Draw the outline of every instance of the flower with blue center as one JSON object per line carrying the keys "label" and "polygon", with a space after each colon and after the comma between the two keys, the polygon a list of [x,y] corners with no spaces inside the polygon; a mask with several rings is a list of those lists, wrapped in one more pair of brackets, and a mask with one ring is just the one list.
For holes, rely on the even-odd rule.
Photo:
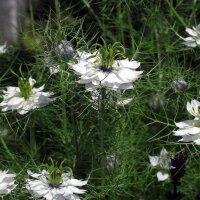
{"label": "flower with blue center", "polygon": [[87,191],[78,188],[81,187],[87,184],[87,181],[78,180],[73,178],[72,177],[70,173],[61,173],[63,172],[58,169],[54,168],[53,170],[49,170],[49,171],[44,170],[40,173],[33,173],[30,171],[28,171],[29,176],[32,177],[26,180],[26,187],[29,192],[35,197],[33,198],[43,198],[47,200],[80,200],[80,199],[79,195],[84,193]]}
{"label": "flower with blue center", "polygon": [[182,122],[175,123],[175,124],[179,129],[175,131],[174,130],[174,135],[182,137],[183,138],[178,141],[187,142],[192,142],[195,144],[200,145],[200,102],[196,100],[191,100],[191,102],[187,102],[187,110],[194,118],[194,119],[182,121]]}
{"label": "flower with blue center", "polygon": [[133,88],[133,84],[140,76],[144,72],[135,70],[140,67],[140,62],[128,59],[124,59],[124,53],[120,53],[120,50],[124,48],[117,43],[111,45],[105,45],[100,47],[99,50],[95,50],[93,53],[81,52],[78,51],[78,62],[72,66],[73,71],[74,70],[76,74],[80,76],[79,83],[81,84],[85,84],[87,91],[93,91],[99,88],[105,87],[111,90],[125,90]]}
{"label": "flower with blue center", "polygon": [[54,94],[51,92],[43,92],[44,86],[44,85],[38,88],[33,88],[33,86],[36,82],[35,80],[30,77],[28,80],[23,78],[18,81],[18,87],[7,87],[7,91],[3,91],[4,95],[3,96],[3,100],[0,104],[1,107],[3,112],[11,110],[16,110],[19,114],[23,115],[30,111],[31,110],[42,107],[48,104],[53,100],[50,97]]}

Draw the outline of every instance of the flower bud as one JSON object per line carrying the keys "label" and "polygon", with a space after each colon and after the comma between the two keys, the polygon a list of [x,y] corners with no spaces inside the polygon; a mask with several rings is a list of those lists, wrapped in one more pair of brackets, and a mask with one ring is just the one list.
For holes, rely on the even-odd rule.
{"label": "flower bud", "polygon": [[60,56],[63,59],[68,61],[73,58],[74,51],[72,43],[69,41],[63,40],[58,44],[56,44],[52,45],[52,49],[51,51],[53,56],[55,56],[59,58]]}

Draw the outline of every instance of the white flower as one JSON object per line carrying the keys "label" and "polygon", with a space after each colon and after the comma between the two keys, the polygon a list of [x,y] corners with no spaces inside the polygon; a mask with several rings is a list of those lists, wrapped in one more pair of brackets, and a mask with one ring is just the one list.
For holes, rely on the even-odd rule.
{"label": "white flower", "polygon": [[26,187],[29,192],[36,198],[43,198],[47,200],[80,200],[79,194],[83,194],[87,191],[77,188],[87,184],[87,181],[83,181],[71,178],[70,177],[68,173],[63,173],[61,176],[61,182],[57,185],[56,186],[52,185],[49,181],[49,173],[45,170],[43,170],[41,174],[33,173],[29,170],[28,173],[32,178],[26,180]]}
{"label": "white flower", "polygon": [[[134,99],[132,98],[122,98],[122,93],[118,90],[119,91],[115,91],[107,89],[105,92],[105,97],[106,105],[111,104],[115,104],[121,106],[123,106],[128,104]],[[101,96],[99,91],[98,89],[91,92],[91,97],[90,102],[92,103],[92,107],[96,110],[98,110],[98,106],[99,98],[101,98]]]}
{"label": "white flower", "polygon": [[153,167],[158,167],[159,170],[162,170],[157,172],[157,177],[158,181],[163,181],[168,179],[169,177],[169,170],[171,167],[171,159],[168,158],[168,153],[165,148],[162,148],[161,153],[160,151],[160,156],[149,156],[149,158],[150,162]]}
{"label": "white flower", "polygon": [[193,142],[198,145],[200,145],[200,109],[199,111],[200,106],[200,102],[196,100],[191,100],[191,104],[190,102],[187,102],[187,111],[195,118],[192,120],[188,120],[176,123],[175,123],[176,125],[179,129],[173,132],[176,133],[173,135],[177,136],[181,136],[183,138],[178,141],[187,142]]}
{"label": "white flower", "polygon": [[91,91],[92,91],[103,86],[107,87],[108,89],[115,90],[121,90],[132,89],[133,87],[133,82],[137,80],[140,76],[142,73],[142,71],[136,71],[136,69],[140,66],[140,62],[136,61],[129,61],[128,59],[118,60],[114,60],[112,64],[111,65],[106,67],[102,65],[101,56],[99,52],[100,51],[93,52],[95,53],[78,52],[78,63],[74,65],[72,65],[72,67],[76,74],[80,75],[80,78],[79,83],[81,84],[85,84],[86,88],[86,90]]}
{"label": "white flower", "polygon": [[38,88],[33,88],[33,86],[36,82],[34,79],[30,78],[29,79],[25,81],[23,80],[19,80],[23,82],[21,82],[21,89],[19,85],[19,87],[7,87],[7,91],[3,91],[4,95],[3,96],[3,100],[0,104],[1,108],[2,106],[2,111],[17,110],[18,113],[22,115],[25,114],[31,110],[42,107],[48,104],[53,100],[48,97],[50,97],[54,94],[49,92],[43,92],[44,86],[44,85]]}
{"label": "white flower", "polygon": [[183,44],[185,44],[187,46],[191,47],[195,47],[200,45],[200,24],[196,27],[193,26],[191,30],[191,28],[186,28],[186,30],[185,30],[190,36],[186,38],[180,37],[184,40]]}
{"label": "white flower", "polygon": [[6,195],[10,193],[17,185],[15,183],[14,177],[15,179],[16,174],[9,174],[8,171],[0,171],[0,196],[2,195]]}

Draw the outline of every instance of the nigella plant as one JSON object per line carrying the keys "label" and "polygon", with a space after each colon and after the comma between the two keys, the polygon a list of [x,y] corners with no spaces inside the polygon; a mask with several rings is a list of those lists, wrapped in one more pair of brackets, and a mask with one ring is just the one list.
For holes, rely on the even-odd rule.
{"label": "nigella plant", "polygon": [[103,45],[94,45],[93,47],[94,51],[88,52],[83,52],[77,51],[77,63],[70,65],[76,74],[80,77],[78,82],[85,85],[87,91],[97,91],[97,95],[92,99],[98,102],[97,104],[99,128],[100,148],[101,154],[100,158],[101,164],[102,177],[104,177],[105,169],[105,156],[104,141],[107,134],[106,131],[108,130],[106,122],[107,118],[106,116],[107,112],[105,111],[106,105],[106,98],[108,90],[117,91],[124,91],[133,88],[133,83],[140,77],[143,72],[141,71],[136,71],[136,69],[140,67],[140,62],[126,58],[125,57],[125,48],[118,42],[111,44],[107,44],[103,39]]}
{"label": "nigella plant", "polygon": [[104,41],[104,45],[100,45],[99,49],[89,53],[87,52],[78,52],[77,64],[71,66],[77,75],[80,75],[79,84],[85,84],[87,91],[93,91],[99,88],[104,87],[113,90],[125,90],[133,88],[133,84],[140,76],[144,72],[135,70],[140,67],[140,62],[132,60],[125,58],[125,50],[123,46],[119,43],[115,43],[112,45],[107,45]]}
{"label": "nigella plant", "polygon": [[30,77],[28,80],[24,78],[20,78],[18,82],[18,87],[15,87],[11,86],[7,87],[7,90],[3,91],[4,95],[3,96],[3,100],[0,104],[1,107],[3,112],[11,110],[16,110],[19,114],[23,115],[34,109],[39,108],[45,106],[51,102],[52,100],[50,97],[54,94],[50,92],[43,92],[44,88],[44,85],[38,88],[33,87],[36,82],[35,80]]}
{"label": "nigella plant", "polygon": [[173,186],[173,192],[168,192],[167,195],[168,199],[171,200],[178,200],[182,199],[183,195],[179,192],[177,187],[181,185],[181,179],[185,174],[185,165],[188,158],[189,150],[185,148],[179,153],[174,156],[171,160],[171,166],[172,166],[170,170],[171,178],[171,182]]}
{"label": "nigella plant", "polygon": [[48,166],[48,170],[44,169],[41,173],[33,173],[29,170],[28,169],[28,174],[31,178],[26,179],[26,186],[27,190],[31,193],[34,198],[38,198],[39,199],[43,198],[47,200],[80,200],[80,199],[79,195],[83,194],[87,191],[79,188],[87,184],[87,181],[77,180],[79,179],[74,179],[71,171],[66,173],[65,171],[64,173],[62,166],[57,167],[53,164],[50,166]]}

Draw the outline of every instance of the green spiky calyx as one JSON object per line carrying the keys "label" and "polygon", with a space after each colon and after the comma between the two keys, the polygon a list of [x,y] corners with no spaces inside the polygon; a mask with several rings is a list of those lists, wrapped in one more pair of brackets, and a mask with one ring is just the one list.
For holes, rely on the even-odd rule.
{"label": "green spiky calyx", "polygon": [[31,85],[30,84],[29,80],[22,78],[19,80],[18,81],[18,86],[20,90],[21,94],[21,96],[25,98],[26,100],[29,96],[30,97],[32,89]]}
{"label": "green spiky calyx", "polygon": [[62,169],[60,168],[58,168],[53,165],[51,165],[48,170],[49,174],[48,180],[51,187],[56,188],[60,187],[59,186],[62,182]]}
{"label": "green spiky calyx", "polygon": [[100,61],[102,65],[105,69],[107,69],[111,68],[116,59],[124,58],[125,53],[125,49],[124,48],[121,44],[122,43],[116,42],[115,43],[111,45],[112,44],[105,44],[107,43],[103,40],[104,45],[103,43],[102,47],[101,45],[99,50],[100,56]]}

